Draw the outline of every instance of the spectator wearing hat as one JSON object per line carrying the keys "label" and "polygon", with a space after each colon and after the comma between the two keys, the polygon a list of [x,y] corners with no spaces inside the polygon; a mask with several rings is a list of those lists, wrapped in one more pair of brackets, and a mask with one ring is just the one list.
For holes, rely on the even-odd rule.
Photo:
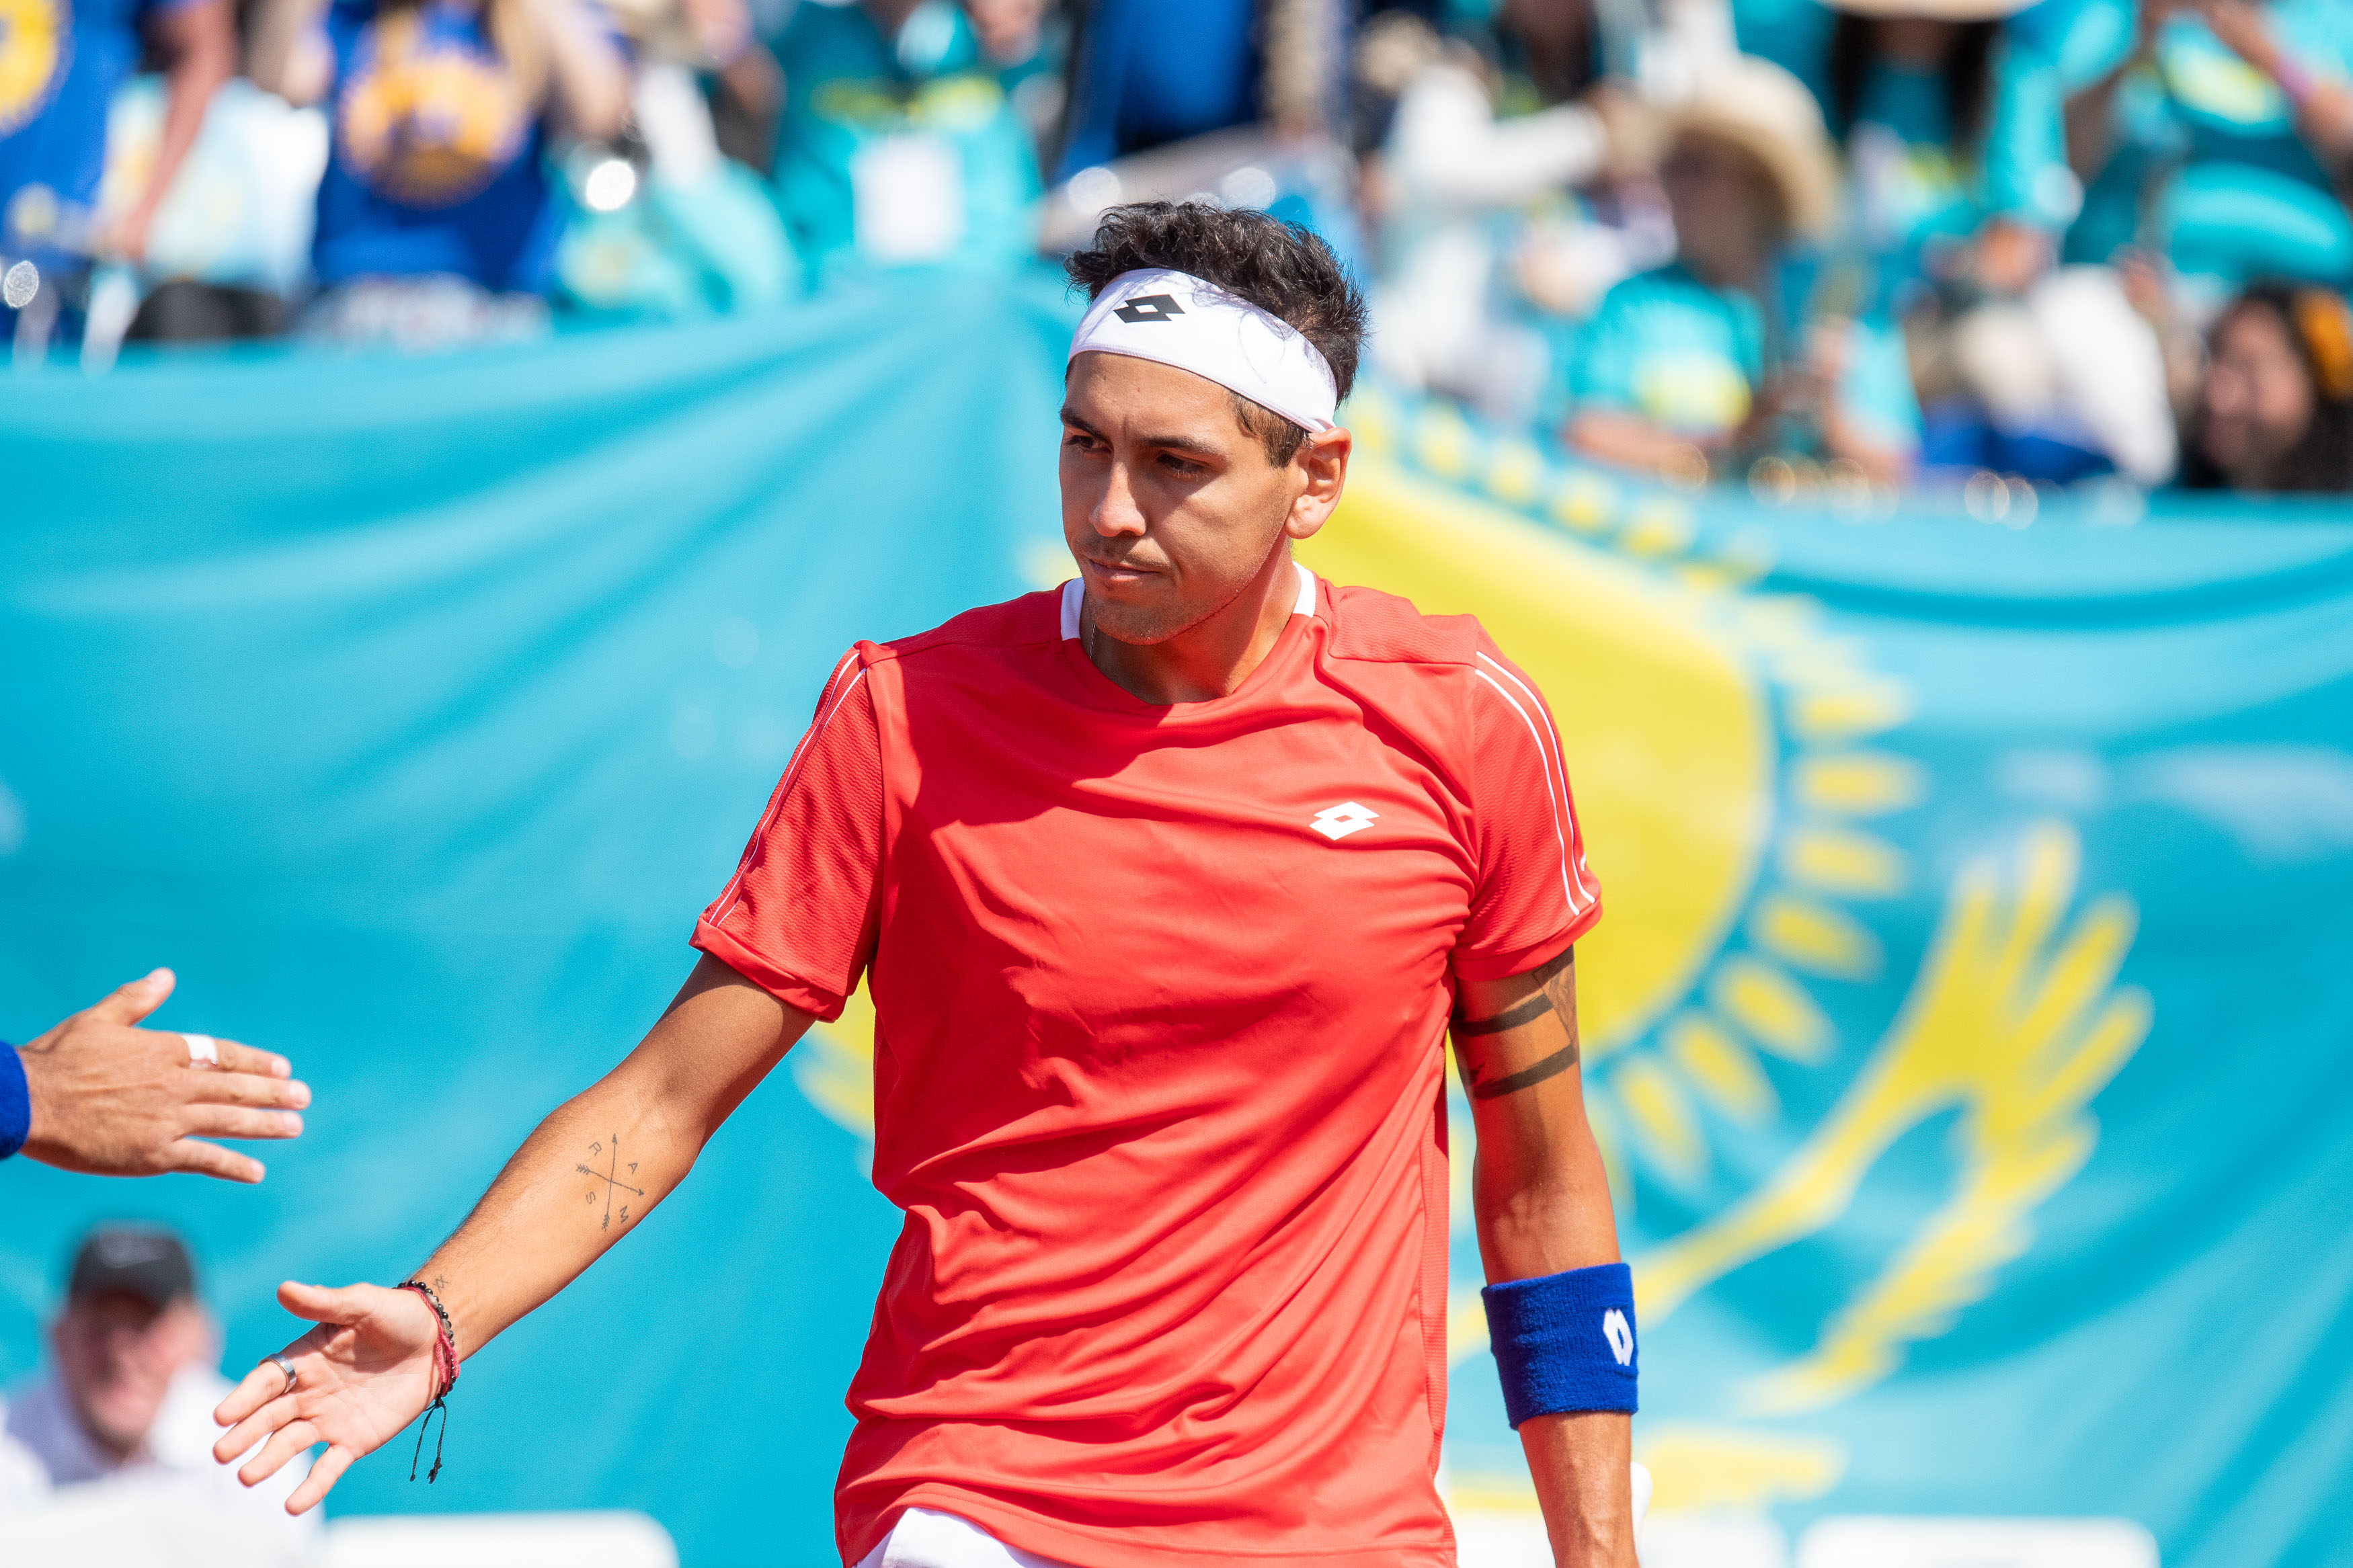
{"label": "spectator wearing hat", "polygon": [[608,23],[589,0],[263,0],[250,57],[252,79],[296,104],[325,104],[332,127],[329,163],[320,186],[312,261],[323,295],[309,310],[306,331],[347,341],[385,340],[412,345],[528,333],[545,322],[543,302],[563,216],[545,164],[551,139],[605,140],[619,133],[629,109],[628,68]]}
{"label": "spectator wearing hat", "polygon": [[[227,0],[79,0],[75,5],[42,4],[0,8],[0,268],[8,285],[0,294],[0,327],[16,316],[17,342],[43,345],[52,331],[77,317],[91,257],[106,253],[140,259],[158,206],[196,137],[214,93],[235,71],[236,45]],[[135,198],[110,233],[100,232],[97,202],[105,163],[109,109],[114,94],[151,46],[164,58],[168,100],[154,164]]]}
{"label": "spectator wearing hat", "polygon": [[109,1557],[102,1542],[89,1540],[90,1516],[75,1506],[79,1489],[102,1487],[106,1510],[181,1521],[210,1540],[227,1537],[265,1548],[314,1536],[316,1519],[289,1517],[282,1505],[308,1467],[307,1457],[250,1492],[210,1456],[220,1432],[209,1414],[231,1385],[216,1370],[221,1346],[217,1327],[198,1299],[194,1264],[184,1242],[168,1229],[113,1224],[90,1232],[74,1254],[64,1303],[50,1329],[51,1367],[0,1406],[0,1537],[19,1544],[47,1540],[45,1521],[62,1520],[81,1533],[93,1563]]}
{"label": "spectator wearing hat", "polygon": [[[2353,8],[2340,0],[2081,0],[2062,33],[2057,55],[2070,94],[2066,110],[2071,156],[2097,195],[2107,184],[2148,210],[2142,240],[2169,258],[2196,313],[2204,315],[2252,278],[2280,277],[2340,289],[2353,283],[2353,223],[2337,194],[2353,170]],[[2110,219],[2103,235],[2112,245],[2121,223]]]}
{"label": "spectator wearing hat", "polygon": [[1792,242],[1826,237],[1837,221],[1837,174],[1817,104],[1791,74],[1759,59],[1725,61],[1700,79],[1689,101],[1674,114],[1661,176],[1673,216],[1679,249],[1670,265],[1620,281],[1603,298],[1568,363],[1566,443],[1604,461],[1669,471],[1737,472],[1750,458],[1777,453],[1854,465],[1873,481],[1894,483],[1906,471],[1919,423],[1899,344],[1891,332],[1818,313],[1805,296],[1806,268],[1792,264]]}
{"label": "spectator wearing hat", "polygon": [[2226,489],[2242,493],[2344,493],[2353,490],[2353,318],[2342,296],[2315,286],[2266,279],[2249,288],[2221,311],[2211,331],[2208,362],[2189,416],[2181,480],[2188,489]]}

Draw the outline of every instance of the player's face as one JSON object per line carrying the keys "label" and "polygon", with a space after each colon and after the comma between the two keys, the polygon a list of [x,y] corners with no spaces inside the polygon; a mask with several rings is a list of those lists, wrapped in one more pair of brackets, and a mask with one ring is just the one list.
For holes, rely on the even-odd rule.
{"label": "player's face", "polygon": [[1279,468],[1271,463],[1259,437],[1242,428],[1227,389],[1193,373],[1125,355],[1087,352],[1071,362],[1067,377],[1060,472],[1066,541],[1079,564],[1097,630],[1124,643],[1154,644],[1176,637],[1228,605],[1261,574],[1285,537],[1303,538],[1316,530],[1331,506],[1319,497],[1313,454]]}

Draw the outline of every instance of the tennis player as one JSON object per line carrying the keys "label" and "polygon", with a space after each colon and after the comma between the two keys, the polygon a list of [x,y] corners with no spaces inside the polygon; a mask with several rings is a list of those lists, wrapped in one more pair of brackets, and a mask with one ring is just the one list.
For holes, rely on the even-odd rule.
{"label": "tennis player", "polygon": [[219,1409],[224,1462],[269,1438],[240,1475],[256,1482],[311,1443],[330,1445],[288,1504],[299,1512],[448,1390],[461,1360],[570,1282],[681,1181],[705,1142],[814,1020],[835,1018],[863,975],[876,1010],[874,1183],[905,1215],[848,1402],[856,1418],[836,1489],[839,1555],[867,1568],[1197,1568],[1232,1563],[1373,1568],[1452,1564],[1454,1542],[1435,1484],[1446,1400],[1448,1163],[1442,1044],[1451,1027],[1479,1135],[1472,1188],[1493,1343],[1560,1563],[1632,1565],[1628,1432],[1636,1367],[1632,1300],[1578,1086],[1572,943],[1599,918],[1552,721],[1541,697],[1469,617],[1424,617],[1404,600],[1320,582],[1291,558],[1340,501],[1351,446],[1335,416],[1357,363],[1365,305],[1320,240],[1256,212],[1152,204],[1113,210],[1069,270],[1093,298],[1068,360],[1060,478],[1072,582],[842,657],[736,871],[695,928],[702,961],[633,1054],[534,1131],[460,1228],[400,1288],[282,1286],[282,1303],[319,1325],[251,1373]]}

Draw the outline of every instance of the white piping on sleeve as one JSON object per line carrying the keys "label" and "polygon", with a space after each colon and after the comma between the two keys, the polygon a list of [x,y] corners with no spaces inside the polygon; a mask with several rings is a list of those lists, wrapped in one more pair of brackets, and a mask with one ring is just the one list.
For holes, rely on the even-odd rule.
{"label": "white piping on sleeve", "polygon": [[[1550,788],[1550,767],[1546,762],[1547,798],[1552,809],[1556,842],[1559,846],[1561,859],[1561,879],[1566,904],[1572,916],[1582,915],[1586,907],[1580,900],[1571,879],[1568,848],[1561,820],[1562,814],[1558,794]],[[1473,668],[1473,675],[1493,688],[1521,718],[1535,741],[1540,759],[1546,754],[1537,724],[1512,694],[1484,671]]]}
{"label": "white piping on sleeve", "polygon": [[[1584,849],[1570,800],[1566,764],[1550,723],[1531,722],[1538,733],[1539,748],[1548,760],[1548,783],[1556,782],[1559,802],[1567,817],[1572,871],[1586,905],[1594,901],[1599,892],[1584,860]],[[1539,696],[1516,673],[1481,650],[1476,656],[1521,689],[1537,716],[1546,711]]]}

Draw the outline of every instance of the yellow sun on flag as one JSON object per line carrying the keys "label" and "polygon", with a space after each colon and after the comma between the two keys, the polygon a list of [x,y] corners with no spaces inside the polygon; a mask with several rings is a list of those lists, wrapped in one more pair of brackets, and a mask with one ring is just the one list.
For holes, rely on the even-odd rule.
{"label": "yellow sun on flag", "polygon": [[71,15],[67,0],[0,0],[0,137],[15,132],[46,107],[65,64],[71,45]]}
{"label": "yellow sun on flag", "polygon": [[[1809,986],[1821,979],[1872,979],[1882,963],[1876,939],[1848,906],[1907,891],[1912,871],[1904,851],[1872,830],[1873,819],[1918,804],[1926,786],[1917,764],[1870,743],[1909,713],[1901,687],[1867,668],[1856,649],[1825,635],[1812,605],[1753,590],[1765,562],[1751,549],[1694,554],[1695,528],[1685,504],[1670,496],[1630,494],[1596,473],[1556,470],[1525,443],[1484,443],[1450,409],[1428,405],[1399,430],[1388,405],[1361,399],[1349,409],[1359,445],[1343,511],[1300,552],[1324,576],[1402,594],[1426,613],[1473,613],[1553,706],[1605,918],[1579,951],[1580,1017],[1594,1116],[1623,1202],[1628,1155],[1675,1185],[1695,1187],[1710,1171],[1702,1108],[1754,1125],[1779,1110],[1759,1054],[1812,1066],[1829,1058],[1834,1030]],[[1456,1314],[1459,1354],[1482,1343],[1477,1312]],[[1561,529],[1531,527],[1528,510],[1545,510]],[[1395,460],[1409,452],[1426,479]]]}

